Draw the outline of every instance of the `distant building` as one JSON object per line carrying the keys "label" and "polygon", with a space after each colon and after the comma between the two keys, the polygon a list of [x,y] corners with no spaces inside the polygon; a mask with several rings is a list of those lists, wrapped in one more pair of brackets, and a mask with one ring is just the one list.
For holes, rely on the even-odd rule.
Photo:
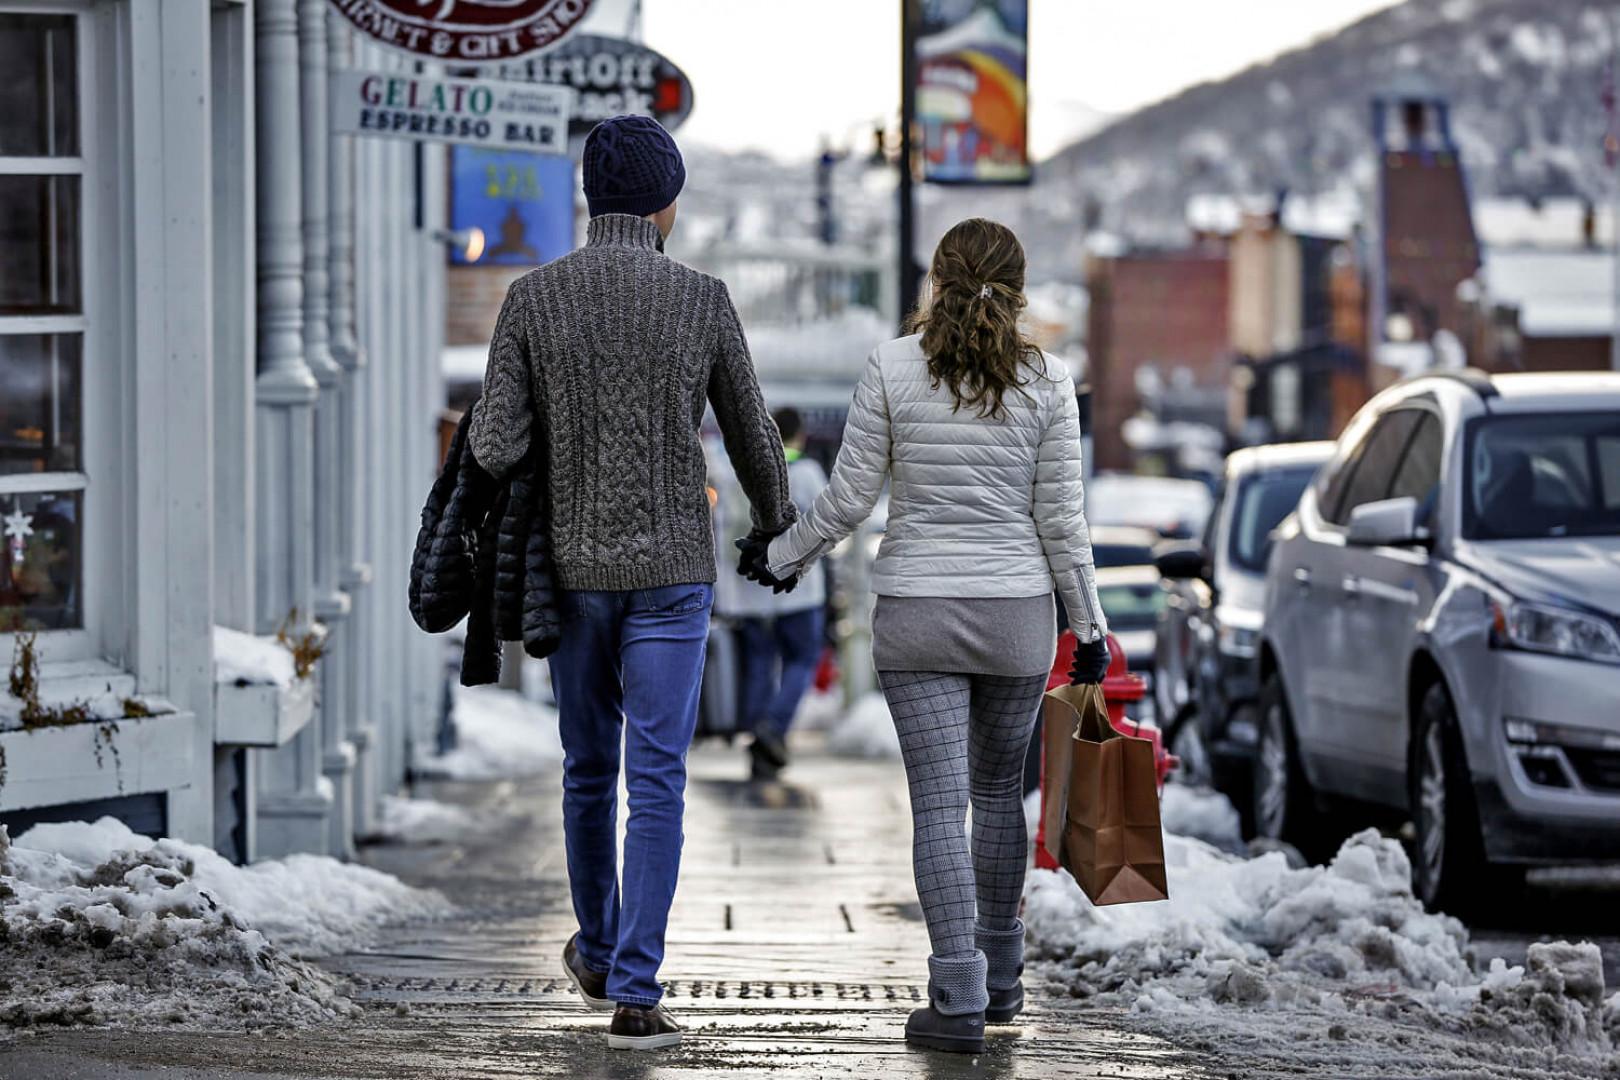
{"label": "distant building", "polygon": [[1481,247],[1475,229],[1465,174],[1450,129],[1449,106],[1443,95],[1424,80],[1412,75],[1372,100],[1372,133],[1379,153],[1369,297],[1370,381],[1374,390],[1447,359],[1434,353],[1433,344],[1438,334],[1461,335],[1465,325],[1465,311],[1458,289],[1480,269]]}
{"label": "distant building", "polygon": [[1227,388],[1233,353],[1231,342],[1231,268],[1226,242],[1207,239],[1185,250],[1132,252],[1113,257],[1094,257],[1086,270],[1090,299],[1087,342],[1092,403],[1095,467],[1099,470],[1128,470],[1137,463],[1125,438],[1125,422],[1148,406],[1160,422],[1201,422],[1219,429],[1225,426]]}

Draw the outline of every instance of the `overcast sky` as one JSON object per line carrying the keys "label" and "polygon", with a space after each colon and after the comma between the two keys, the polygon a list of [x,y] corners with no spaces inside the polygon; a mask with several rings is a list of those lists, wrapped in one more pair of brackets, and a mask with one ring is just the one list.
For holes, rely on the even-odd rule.
{"label": "overcast sky", "polygon": [[[731,149],[758,148],[787,159],[809,155],[823,133],[840,142],[856,127],[864,148],[871,120],[898,111],[898,0],[643,0],[644,41],[683,67],[694,83],[696,107],[680,136]],[[1031,143],[1038,157],[1062,147],[1090,110],[1121,113],[1161,99],[1189,85],[1232,73],[1390,5],[1392,0],[1031,0]],[[596,0],[590,30],[622,34],[631,0]]]}

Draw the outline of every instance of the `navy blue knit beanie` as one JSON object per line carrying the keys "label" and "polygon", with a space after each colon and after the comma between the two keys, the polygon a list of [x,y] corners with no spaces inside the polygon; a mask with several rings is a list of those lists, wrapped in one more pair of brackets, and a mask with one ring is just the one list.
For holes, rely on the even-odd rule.
{"label": "navy blue knit beanie", "polygon": [[683,160],[675,141],[654,118],[628,115],[609,118],[597,124],[588,134],[583,149],[583,183],[590,216],[622,214],[646,217],[674,203],[683,187],[686,176]]}

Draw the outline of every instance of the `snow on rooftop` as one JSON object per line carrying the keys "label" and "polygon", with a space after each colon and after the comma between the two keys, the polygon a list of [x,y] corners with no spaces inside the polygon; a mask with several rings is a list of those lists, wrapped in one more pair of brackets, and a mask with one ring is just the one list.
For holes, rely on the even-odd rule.
{"label": "snow on rooftop", "polygon": [[[1289,233],[1333,239],[1348,239],[1363,216],[1360,197],[1353,191],[1344,190],[1312,194],[1289,194],[1282,202],[1282,225]],[[1246,217],[1269,215],[1275,212],[1278,202],[1274,195],[1238,195],[1205,193],[1191,196],[1186,202],[1185,219],[1189,228],[1196,232],[1218,235],[1229,235],[1238,231]]]}
{"label": "snow on rooftop", "polygon": [[[1472,210],[1476,233],[1487,248],[1545,248],[1569,251],[1579,249],[1584,243],[1583,222],[1587,209],[1585,201],[1574,197],[1550,198],[1534,203],[1522,198],[1502,197],[1487,197],[1474,200]],[[1614,236],[1614,215],[1611,206],[1595,207],[1595,242],[1601,247],[1612,247]]]}
{"label": "snow on rooftop", "polygon": [[1606,251],[1571,251],[1486,249],[1481,277],[1492,304],[1517,307],[1521,333],[1534,337],[1571,337],[1610,336],[1615,323],[1614,256]]}
{"label": "snow on rooftop", "polygon": [[859,377],[873,348],[896,337],[894,324],[872,308],[850,307],[837,315],[822,319],[793,324],[757,324],[746,327],[747,342],[756,367],[762,378],[797,377],[823,379],[844,379],[852,387]]}

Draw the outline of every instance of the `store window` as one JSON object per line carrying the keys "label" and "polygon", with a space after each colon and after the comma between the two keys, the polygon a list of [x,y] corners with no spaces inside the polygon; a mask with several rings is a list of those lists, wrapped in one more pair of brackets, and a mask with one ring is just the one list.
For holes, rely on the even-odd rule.
{"label": "store window", "polygon": [[0,161],[0,328],[0,604],[0,633],[20,629],[51,631],[83,628],[83,516],[86,482],[82,421],[86,323],[84,276],[81,252],[84,187],[79,86],[79,28],[76,14],[0,13]]}

